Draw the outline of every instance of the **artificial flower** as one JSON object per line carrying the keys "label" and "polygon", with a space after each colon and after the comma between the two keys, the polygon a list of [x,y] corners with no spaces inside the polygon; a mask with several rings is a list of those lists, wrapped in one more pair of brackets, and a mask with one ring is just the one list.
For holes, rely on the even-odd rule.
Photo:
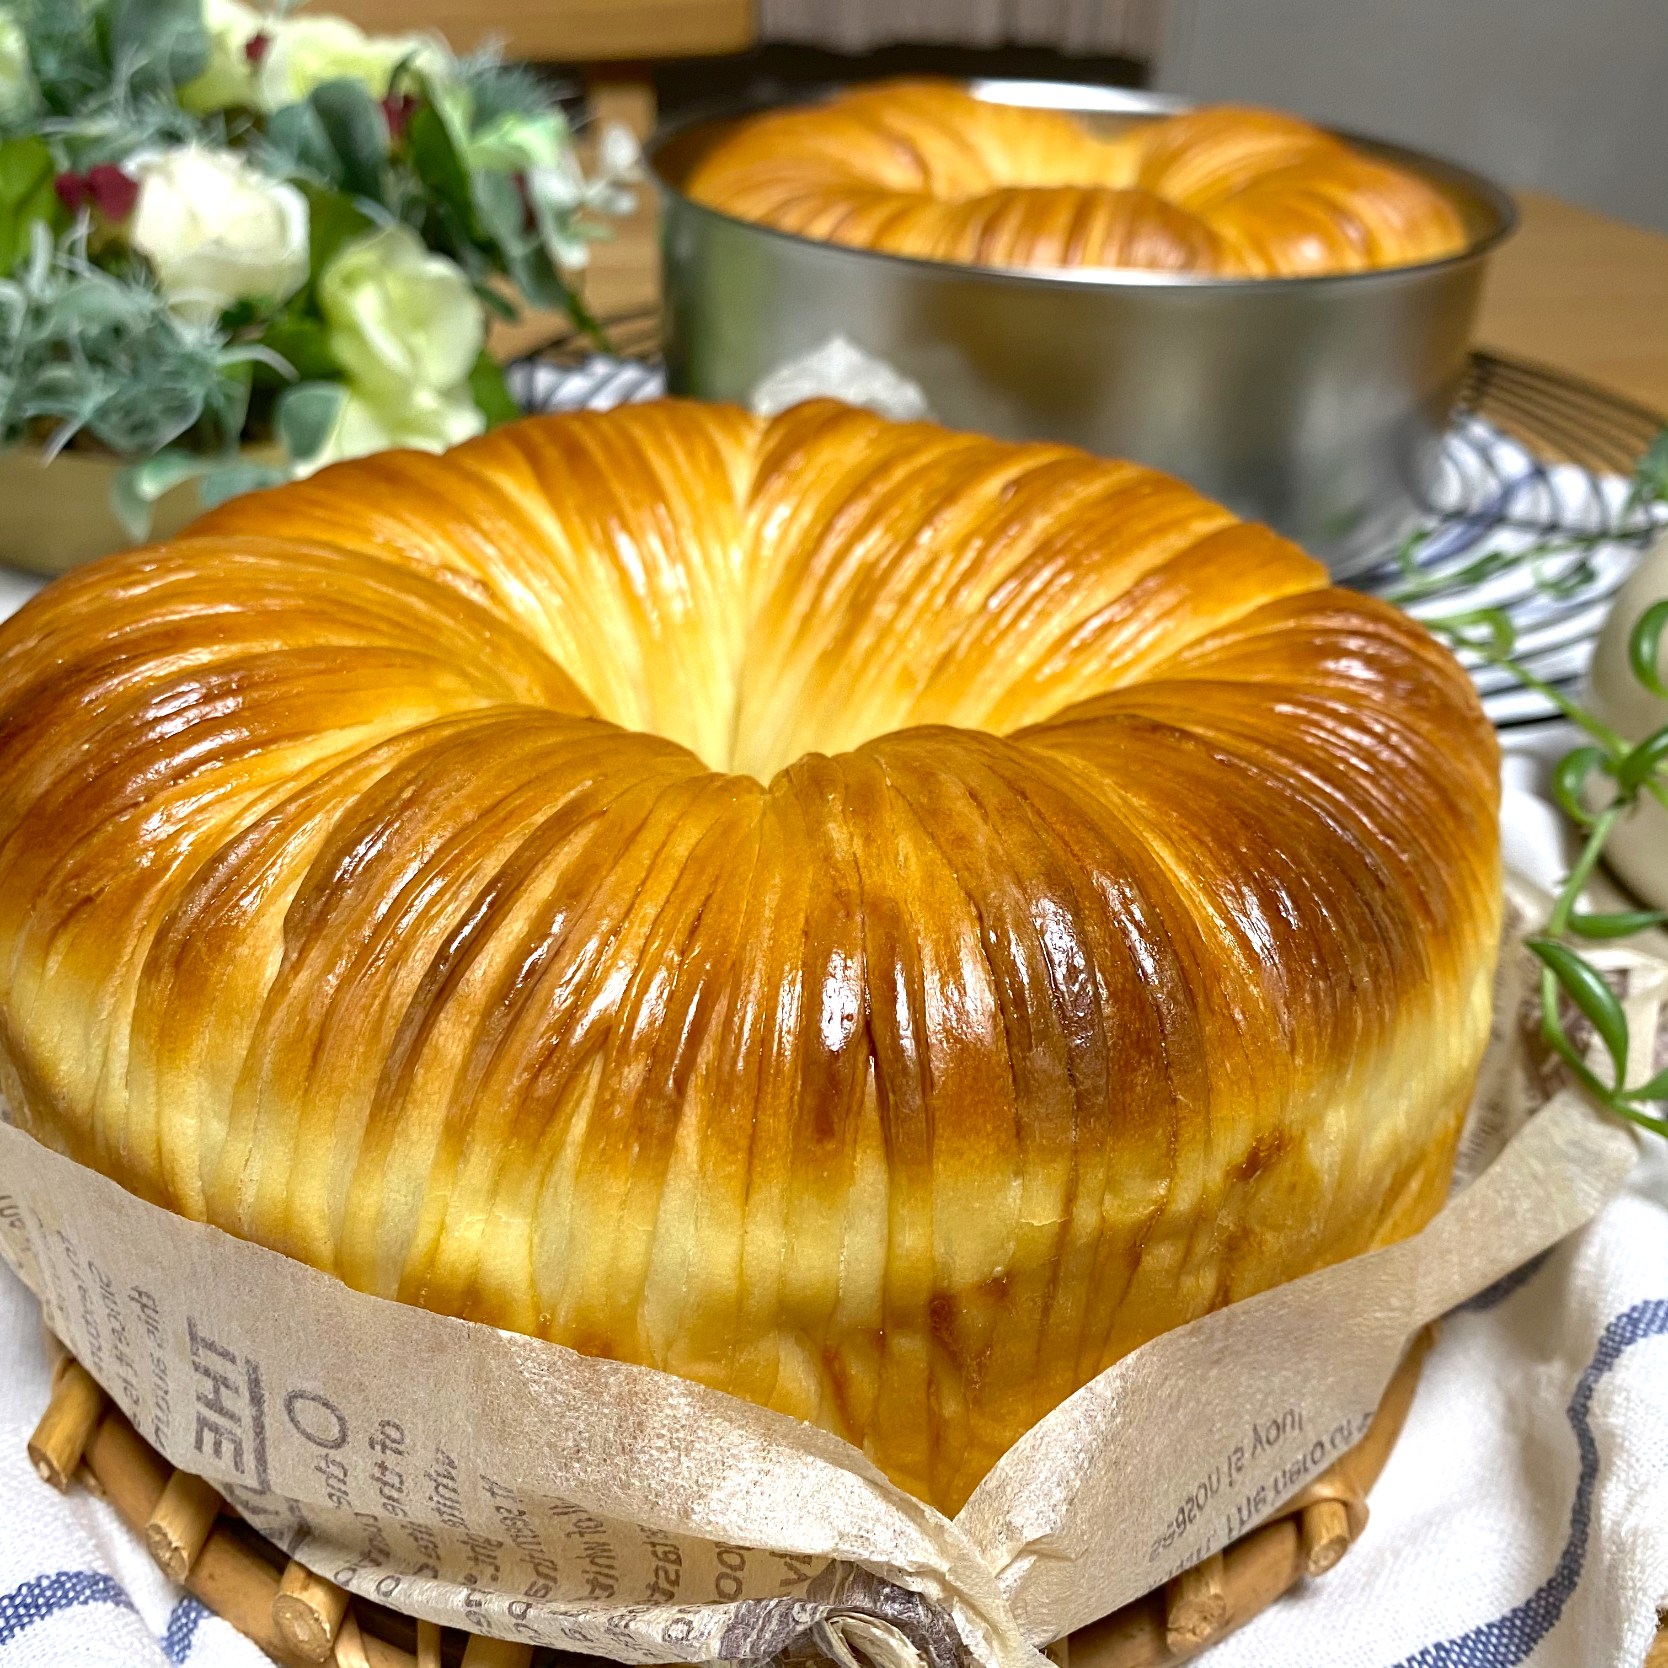
{"label": "artificial flower", "polygon": [[260,105],[270,111],[306,98],[313,89],[328,81],[346,78],[363,82],[379,101],[388,94],[393,71],[409,59],[420,74],[432,80],[446,78],[451,66],[450,54],[436,38],[422,34],[372,37],[344,18],[331,16],[301,17],[272,21],[265,30],[267,41],[256,72]]}
{"label": "artificial flower", "polygon": [[526,167],[522,175],[525,193],[541,243],[554,266],[573,269],[587,265],[593,230],[577,217],[582,209],[615,216],[631,212],[635,196],[625,186],[640,174],[641,151],[636,138],[622,123],[606,124],[598,141],[595,173],[587,181],[571,146],[562,148],[551,160]]}
{"label": "artificial flower", "polygon": [[423,102],[417,95],[403,92],[391,92],[381,99],[381,106],[392,144],[401,143],[411,118]]}
{"label": "artificial flower", "polygon": [[209,39],[209,59],[205,70],[179,90],[178,97],[182,107],[199,115],[239,106],[253,107],[257,102],[257,70],[261,50],[251,51],[251,43],[262,38],[266,24],[261,14],[239,0],[204,0],[203,18]]}
{"label": "artificial flower", "polygon": [[504,112],[478,130],[471,131],[466,123],[449,123],[466,167],[473,171],[487,169],[510,173],[523,173],[537,167],[555,166],[569,150],[569,127],[560,110],[535,113]]}
{"label": "artificial flower", "polygon": [[176,313],[198,322],[212,322],[228,306],[241,298],[281,302],[300,288],[308,273],[308,207],[297,188],[264,175],[234,153],[190,145],[128,158],[125,170],[139,180],[138,201],[128,228],[129,242],[149,261]]}
{"label": "artificial flower", "polygon": [[83,174],[68,172],[57,175],[54,182],[56,195],[73,214],[86,207],[95,208],[104,219],[114,224],[124,221],[133,212],[139,192],[139,181],[115,165],[103,164],[93,167]]}
{"label": "artificial flower", "polygon": [[31,65],[25,32],[17,16],[10,9],[0,10],[0,122],[15,121],[27,115],[37,103],[38,93]]}
{"label": "artificial flower", "polygon": [[311,467],[395,445],[437,452],[481,432],[486,422],[471,394],[468,379],[482,348],[486,326],[482,306],[461,269],[446,257],[430,252],[412,229],[396,223],[370,232],[343,246],[325,269],[318,283],[319,304],[329,328],[329,349],[347,376],[348,392],[322,454],[309,461]]}

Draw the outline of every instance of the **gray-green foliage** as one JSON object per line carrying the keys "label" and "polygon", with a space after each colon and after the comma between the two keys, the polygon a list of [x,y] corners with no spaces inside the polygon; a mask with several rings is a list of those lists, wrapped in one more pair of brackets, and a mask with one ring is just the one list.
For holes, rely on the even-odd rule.
{"label": "gray-green foliage", "polygon": [[7,0],[7,8],[17,20],[27,41],[31,70],[47,114],[64,115],[107,90],[111,77],[108,57],[99,40],[95,17],[101,9],[93,0]]}
{"label": "gray-green foliage", "polygon": [[165,493],[187,481],[196,480],[200,502],[206,510],[240,494],[282,484],[323,447],[346,394],[341,384],[333,382],[301,382],[285,390],[277,399],[272,426],[283,456],[252,457],[228,453],[206,456],[183,449],[167,449],[129,463],[116,473],[111,484],[111,506],[118,520],[136,542],[148,535],[153,504]]}
{"label": "gray-green foliage", "polygon": [[197,73],[206,59],[207,39],[199,0],[0,0],[23,27],[37,98],[36,108],[16,113],[9,128],[46,139],[60,167],[79,171],[104,163],[119,163],[136,151],[188,143],[195,139],[224,140],[223,123],[217,118],[201,119],[180,108],[174,89]]}
{"label": "gray-green foliage", "polygon": [[79,172],[101,164],[120,164],[139,151],[168,148],[194,142],[223,144],[223,125],[217,118],[199,119],[154,94],[137,94],[119,85],[86,103],[75,115],[40,118],[30,128],[50,145],[61,167]]}
{"label": "gray-green foliage", "polygon": [[44,227],[37,223],[29,256],[0,287],[0,444],[11,445],[47,427],[50,453],[83,431],[122,455],[149,454],[202,423],[212,444],[235,445],[248,399],[247,360],[267,356],[260,349],[229,348],[214,331],[187,323],[172,313],[158,291],[136,271],[120,277],[91,265],[74,240],[57,247]]}
{"label": "gray-green foliage", "polygon": [[503,62],[496,50],[488,49],[471,53],[457,59],[457,80],[469,97],[472,125],[478,129],[487,127],[503,116],[536,116],[557,109],[558,103],[554,90],[537,72],[527,65]]}
{"label": "gray-green foliage", "polygon": [[209,44],[200,0],[3,0],[4,8],[18,20],[27,41],[31,68],[47,115],[73,117],[116,92],[132,100],[150,97],[171,101],[173,90],[200,73],[207,61]]}

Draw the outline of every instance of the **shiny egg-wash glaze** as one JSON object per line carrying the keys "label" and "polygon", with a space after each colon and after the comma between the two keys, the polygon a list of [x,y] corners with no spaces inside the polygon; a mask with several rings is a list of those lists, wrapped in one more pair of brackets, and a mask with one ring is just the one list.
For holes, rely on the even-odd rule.
{"label": "shiny egg-wash glaze", "polygon": [[1433,261],[1462,251],[1468,239],[1461,216],[1438,189],[1415,174],[1364,155],[1319,128],[1279,112],[1217,105],[1138,124],[1111,138],[1096,136],[1064,112],[990,102],[950,83],[896,82],[846,91],[823,103],[744,118],[699,158],[684,184],[691,199],[727,214],[808,238],[926,259],[989,267],[1138,269],[1226,277],[1287,277],[1355,272]]}
{"label": "shiny egg-wash glaze", "polygon": [[667,403],[512,424],[438,459],[395,451],[223,506],[188,538],[77,572],[0,627],[0,1051],[4,1088],[28,1130],[146,1196],[387,1295],[680,1374],[817,1422],[860,1443],[899,1484],[952,1511],[1011,1442],[1072,1390],[1145,1339],[1220,1305],[1415,1230],[1437,1209],[1487,1028],[1498,918],[1495,743],[1464,672],[1421,628],[1379,602],[1336,590],[1298,549],[1156,473],[1049,445],[1008,445],[814,402],[766,423],[734,409]]}

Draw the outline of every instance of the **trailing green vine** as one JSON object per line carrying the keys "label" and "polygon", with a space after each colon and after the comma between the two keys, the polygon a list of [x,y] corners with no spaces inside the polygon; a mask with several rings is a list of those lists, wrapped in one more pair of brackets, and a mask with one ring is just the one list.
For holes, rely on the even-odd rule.
{"label": "trailing green vine", "polygon": [[[1622,1004],[1602,973],[1571,942],[1615,939],[1668,923],[1668,910],[1640,910],[1599,913],[1582,910],[1580,901],[1614,828],[1649,795],[1668,810],[1668,720],[1634,744],[1516,659],[1516,629],[1503,610],[1484,608],[1424,620],[1425,625],[1454,648],[1467,650],[1543,696],[1590,739],[1561,758],[1552,776],[1556,803],[1584,834],[1583,846],[1559,890],[1544,929],[1525,942],[1539,962],[1542,1035],[1594,1100],[1616,1115],[1668,1138],[1668,1117],[1648,1110],[1668,1100],[1668,1067],[1639,1084],[1628,1084],[1629,1027]],[[1539,589],[1556,591],[1569,577],[1548,568],[1548,558],[1573,551],[1581,564],[1594,540],[1576,539],[1513,553],[1490,552],[1472,562],[1462,575],[1444,575],[1442,585],[1466,576],[1475,582],[1528,562]],[[1668,597],[1645,609],[1630,633],[1627,656],[1633,677],[1654,697],[1668,704],[1661,657],[1668,626]],[[1664,430],[1641,462],[1623,512],[1668,502],[1668,430]],[[1589,1021],[1611,1063],[1608,1079],[1590,1066],[1567,1029],[1566,1002]],[[1432,594],[1433,583],[1415,576],[1391,599],[1404,604]]]}

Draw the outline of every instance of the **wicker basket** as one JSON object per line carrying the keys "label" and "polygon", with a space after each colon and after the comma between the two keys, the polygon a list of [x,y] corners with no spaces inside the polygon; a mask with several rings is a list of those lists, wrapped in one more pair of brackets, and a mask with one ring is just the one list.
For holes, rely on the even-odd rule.
{"label": "wicker basket", "polygon": [[[146,1443],[79,1362],[61,1353],[54,1374],[52,1399],[29,1444],[30,1460],[43,1480],[62,1491],[77,1482],[104,1499],[140,1537],[162,1569],[286,1668],[528,1668],[537,1660],[555,1663],[563,1654],[439,1627],[354,1596],[295,1562],[244,1522],[206,1481],[174,1468]],[[1324,1575],[1349,1549],[1368,1521],[1367,1494],[1386,1463],[1408,1412],[1435,1328],[1416,1335],[1361,1442],[1281,1508],[1282,1513],[1156,1591],[1048,1647],[1059,1668],[1163,1668],[1186,1661],[1272,1604],[1302,1578]]]}

